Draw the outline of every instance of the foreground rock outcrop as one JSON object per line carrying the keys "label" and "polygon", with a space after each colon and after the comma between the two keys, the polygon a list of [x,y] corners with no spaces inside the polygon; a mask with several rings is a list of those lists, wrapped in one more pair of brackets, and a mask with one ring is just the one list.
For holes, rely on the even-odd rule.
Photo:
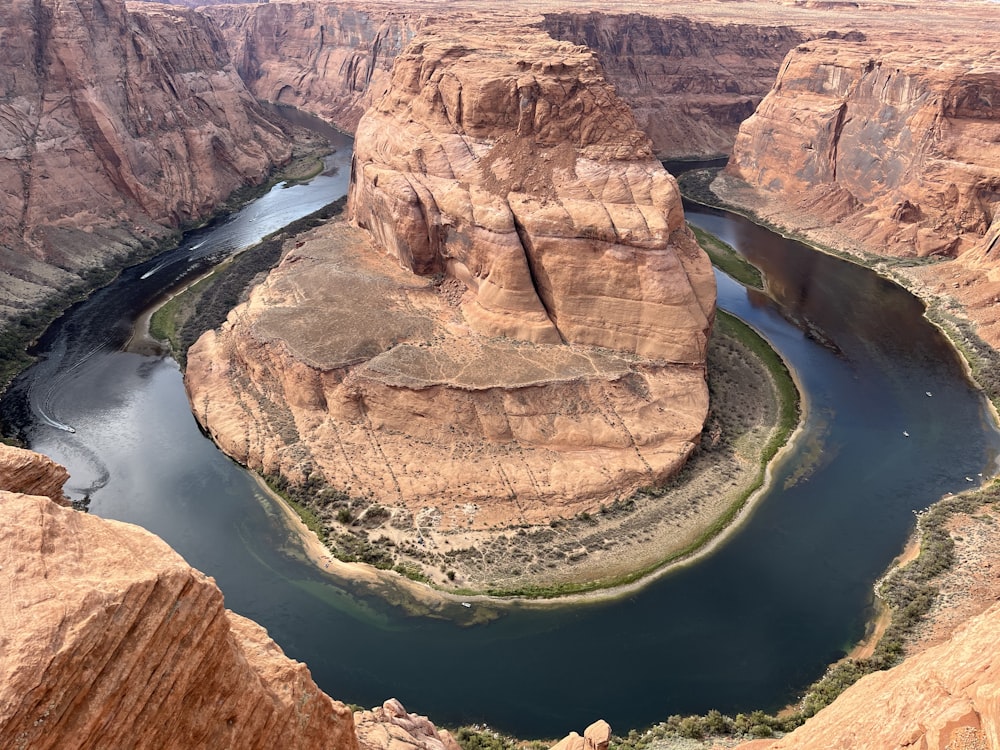
{"label": "foreground rock outcrop", "polygon": [[995,302],[1000,298],[1000,264],[996,262],[1000,232],[1000,70],[993,55],[982,54],[972,35],[955,42],[852,42],[841,40],[813,41],[790,52],[772,92],[740,130],[728,170],[773,202],[758,211],[786,226],[805,228],[827,244],[853,247],[878,255],[957,261],[914,270],[912,275],[935,291],[956,296],[980,327],[981,336],[994,345],[1000,344],[1000,319]]}
{"label": "foreground rock outcrop", "polygon": [[49,458],[38,453],[0,443],[0,490],[29,495],[45,496],[64,506],[70,505],[70,501],[63,492],[63,487],[70,475],[66,469]]}
{"label": "foreground rock outcrop", "polygon": [[0,576],[5,594],[0,600],[4,647],[0,656],[0,746],[7,748],[128,747],[241,749],[283,747],[349,750],[357,747],[351,711],[319,691],[304,665],[288,660],[260,626],[225,609],[221,593],[212,580],[191,568],[161,540],[142,529],[59,507],[47,498],[0,491]]}
{"label": "foreground rock outcrop", "polygon": [[[367,234],[342,225],[323,227],[299,238],[282,263],[218,331],[206,333],[189,352],[186,382],[196,417],[226,452],[252,467],[302,483],[309,477],[367,499],[350,513],[379,534],[423,536],[440,531],[488,532],[497,525],[538,524],[592,510],[676,473],[696,443],[708,408],[704,358],[714,312],[715,286],[709,263],[685,225],[676,184],[653,157],[650,145],[586,48],[553,40],[534,29],[504,27],[502,36],[474,26],[422,36],[396,61],[391,89],[359,124],[349,201],[350,214]],[[318,498],[319,512],[332,519],[336,509]]]}
{"label": "foreground rock outcrop", "polygon": [[144,3],[127,8],[121,0],[10,0],[0,20],[0,210],[0,323],[78,281],[89,270],[96,270],[168,235],[171,228],[205,217],[236,188],[261,181],[274,164],[290,156],[286,136],[265,115],[237,76],[213,21],[192,10]]}

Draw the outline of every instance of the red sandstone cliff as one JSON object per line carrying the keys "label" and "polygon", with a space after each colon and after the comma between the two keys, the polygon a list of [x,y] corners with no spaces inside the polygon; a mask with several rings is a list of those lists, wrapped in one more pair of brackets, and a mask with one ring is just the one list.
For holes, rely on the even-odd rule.
{"label": "red sandstone cliff", "polygon": [[222,595],[212,579],[193,569],[157,537],[138,527],[59,507],[66,470],[40,454],[0,445],[0,623],[0,747],[11,750],[36,750],[74,748],[130,748],[156,750],[242,750],[284,748],[299,750],[459,750],[453,740],[424,717],[409,714],[392,699],[376,710],[354,713],[319,690],[304,665],[288,659],[260,626],[224,608]]}
{"label": "red sandstone cliff", "polygon": [[555,38],[586,45],[596,52],[608,77],[634,113],[640,127],[649,135],[658,154],[668,158],[729,154],[740,123],[751,115],[773,84],[782,58],[791,48],[805,40],[805,32],[781,25],[695,21],[681,16],[661,17],[642,13],[568,12],[546,14],[543,27]]}
{"label": "red sandstone cliff", "polygon": [[957,262],[941,263],[911,272],[934,290],[956,296],[980,325],[980,334],[993,345],[1000,345],[1000,265],[996,260],[1000,235],[1000,71],[995,57],[981,52],[974,37],[944,43],[923,40],[864,43],[828,40],[803,43],[788,55],[773,90],[740,129],[728,171],[746,181],[773,204],[761,211],[784,225],[812,230],[831,244],[838,244],[838,237],[873,254],[910,257],[960,258]]}
{"label": "red sandstone cliff", "polygon": [[150,4],[127,6],[120,0],[10,0],[0,17],[0,258],[0,319],[39,303],[53,291],[71,284],[83,270],[96,268],[135,250],[141,243],[167,234],[167,229],[205,216],[236,188],[262,180],[272,165],[290,154],[284,134],[265,117],[236,74],[215,25],[200,13],[180,8]]}
{"label": "red sandstone cliff", "polygon": [[[557,3],[538,3],[527,12],[511,13],[508,22],[513,28],[529,21],[554,37],[590,46],[598,55],[611,82],[635,112],[640,126],[652,139],[656,153],[664,157],[728,153],[740,122],[748,116],[771,86],[784,53],[812,33],[790,29],[779,14],[768,14],[768,23],[754,23],[707,5],[670,11],[691,10],[707,19],[693,21],[679,15],[664,17],[651,13],[610,13],[605,5],[586,3],[569,13]],[[218,21],[240,74],[257,97],[302,107],[352,132],[364,111],[385,92],[393,60],[421,27],[446,15],[461,23],[487,14],[495,19],[510,12],[481,2],[385,4],[376,2],[363,4],[307,1],[209,7],[202,10]]]}
{"label": "red sandstone cliff", "polygon": [[322,2],[208,6],[202,11],[218,22],[237,69],[247,86],[258,98],[307,110],[352,133],[362,114],[385,91],[393,60],[425,22],[425,14],[416,7],[373,3],[362,5]]}

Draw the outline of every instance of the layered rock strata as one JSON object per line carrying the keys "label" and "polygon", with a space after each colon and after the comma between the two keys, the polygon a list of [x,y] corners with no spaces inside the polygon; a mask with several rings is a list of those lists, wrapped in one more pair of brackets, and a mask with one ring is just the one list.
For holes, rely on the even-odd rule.
{"label": "layered rock strata", "polygon": [[195,11],[147,3],[126,7],[122,0],[11,0],[0,19],[0,203],[0,322],[75,282],[84,271],[102,266],[168,233],[168,229],[206,216],[236,188],[262,180],[272,166],[290,155],[285,136],[262,112],[234,70],[214,23]]}
{"label": "layered rock strata", "polygon": [[959,258],[958,263],[937,265],[914,273],[940,292],[954,293],[983,325],[983,338],[1000,345],[1000,322],[994,305],[1000,297],[1000,266],[996,262],[1000,238],[1000,67],[990,55],[982,55],[970,38],[964,45],[923,42],[919,45],[855,43],[842,40],[817,41],[798,46],[786,59],[774,88],[740,130],[728,170],[779,204],[763,211],[788,226],[814,228],[823,224],[822,234],[838,233],[849,243],[874,254],[931,259]]}
{"label": "layered rock strata", "polygon": [[35,452],[10,446],[0,443],[0,490],[29,495],[45,496],[62,505],[67,506],[71,504],[63,491],[63,486],[70,476],[66,469],[49,458]]}
{"label": "layered rock strata", "polygon": [[364,112],[385,91],[393,61],[425,21],[425,15],[417,7],[369,3],[363,5],[323,2],[224,5],[201,9],[217,21],[239,74],[252,92],[260,99],[309,111],[352,133]]}
{"label": "layered rock strata", "polygon": [[780,25],[696,21],[682,16],[661,17],[637,13],[546,13],[543,28],[554,37],[586,45],[597,53],[608,78],[635,114],[638,124],[651,139],[658,154],[671,158],[729,154],[740,124],[751,115],[772,86],[784,54],[807,38],[807,32]]}
{"label": "layered rock strata", "polygon": [[[558,4],[538,3],[528,12],[510,12],[510,26],[531,22],[556,38],[588,45],[598,54],[608,77],[635,112],[640,125],[651,138],[656,152],[664,158],[729,153],[739,123],[748,116],[772,85],[781,60],[789,49],[814,33],[787,27],[778,12],[770,25],[727,15],[707,5],[671,8],[672,16],[662,17],[648,12],[608,13],[606,4],[582,3],[578,12],[559,10]],[[386,91],[393,60],[422,27],[448,16],[456,23],[471,23],[487,11],[494,20],[508,11],[478,2],[389,4],[375,2],[362,5],[304,0],[300,2],[214,6],[202,10],[218,21],[240,74],[257,97],[306,109],[353,133],[362,114]],[[681,14],[687,11],[700,18],[692,21]]]}
{"label": "layered rock strata", "polygon": [[222,594],[211,579],[192,569],[160,540],[140,528],[61,508],[46,498],[0,491],[0,574],[5,594],[0,600],[4,647],[0,655],[0,746],[7,748],[121,747],[192,748],[324,748],[350,750],[358,748],[351,711],[319,691],[304,665],[288,660],[260,626],[225,609]]}
{"label": "layered rock strata", "polygon": [[650,144],[605,80],[591,52],[528,29],[505,28],[499,38],[473,28],[425,37],[397,59],[390,91],[358,126],[349,212],[368,235],[342,227],[324,227],[305,237],[219,331],[207,333],[189,352],[186,381],[197,418],[228,453],[255,468],[300,480],[314,471],[332,486],[372,495],[393,514],[392,526],[418,532],[541,522],[591,509],[669,476],[682,465],[699,434],[708,406],[703,363],[715,300],[711,267],[685,226],[675,183],[653,157]]}

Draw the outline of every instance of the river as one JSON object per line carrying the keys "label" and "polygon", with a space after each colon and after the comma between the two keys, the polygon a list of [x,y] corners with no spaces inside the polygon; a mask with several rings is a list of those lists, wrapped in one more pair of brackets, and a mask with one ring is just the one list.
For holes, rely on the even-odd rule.
{"label": "river", "polygon": [[170,358],[123,352],[131,322],[141,310],[206,258],[217,258],[333,200],[346,190],[351,142],[342,138],[325,174],[304,185],[277,187],[233,216],[188,235],[181,247],[122,274],[113,284],[72,309],[50,329],[37,347],[41,360],[16,380],[0,407],[32,447],[70,468],[69,494],[90,497],[92,514],[137,523],[161,536],[195,566],[216,578],[231,609],[260,622],[291,657],[307,662],[320,687],[338,699],[370,706],[392,696],[443,725],[483,722],[523,737],[561,736],[602,716],[621,734],[681,712],[774,710],[790,700],[861,637],[869,613],[872,583],[900,550],[914,523],[913,513],[947,493],[968,489],[993,471],[1000,446],[982,395],[967,382],[955,353],[908,293],[870,272],[790,242],[735,216],[689,207],[689,219],[743,251],[766,275],[768,294],[749,291],[719,274],[719,304],[760,329],[797,372],[809,402],[805,437],[777,470],[775,487],[746,523],[718,552],[618,601],[537,609],[508,606],[489,624],[471,626],[408,614],[377,597],[367,596],[304,561],[294,534],[251,476],[219,452],[199,431],[189,411],[178,366]]}

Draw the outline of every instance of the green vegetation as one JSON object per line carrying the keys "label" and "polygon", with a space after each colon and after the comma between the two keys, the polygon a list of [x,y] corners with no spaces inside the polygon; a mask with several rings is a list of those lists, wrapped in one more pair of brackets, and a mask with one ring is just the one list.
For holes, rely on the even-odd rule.
{"label": "green vegetation", "polygon": [[925,315],[942,330],[959,350],[969,366],[973,379],[979,385],[996,408],[1000,410],[1000,353],[987,344],[977,335],[971,322],[950,312],[942,303],[930,305]]}
{"label": "green vegetation", "polygon": [[309,487],[293,485],[281,476],[261,475],[268,487],[286,503],[289,507],[293,509],[307,527],[317,535],[322,542],[327,543],[328,539],[328,533],[326,527],[308,504],[308,497]]}
{"label": "green vegetation", "polygon": [[735,249],[715,236],[697,227],[689,225],[696,237],[699,244],[709,257],[713,265],[743,285],[758,289],[763,289],[763,278],[760,271]]}
{"label": "green vegetation", "polygon": [[452,736],[464,750],[546,750],[555,742],[529,741],[522,741],[502,734],[488,728],[477,726],[467,726],[456,729],[451,732]]}

